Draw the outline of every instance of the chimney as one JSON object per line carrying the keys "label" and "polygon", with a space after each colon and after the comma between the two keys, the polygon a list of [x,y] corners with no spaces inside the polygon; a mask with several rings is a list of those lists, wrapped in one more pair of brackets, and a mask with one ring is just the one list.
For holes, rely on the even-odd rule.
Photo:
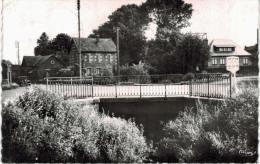
{"label": "chimney", "polygon": [[100,42],[99,41],[99,35],[97,33],[96,38],[96,43]]}

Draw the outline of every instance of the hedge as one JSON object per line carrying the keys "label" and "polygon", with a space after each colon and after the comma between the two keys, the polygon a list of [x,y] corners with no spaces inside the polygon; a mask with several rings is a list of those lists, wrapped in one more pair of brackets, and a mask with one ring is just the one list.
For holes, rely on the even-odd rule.
{"label": "hedge", "polygon": [[141,162],[146,161],[151,148],[147,143],[143,133],[143,129],[138,127],[132,120],[126,120],[119,118],[110,117],[104,114],[99,113],[93,106],[86,106],[82,107],[71,104],[55,94],[49,93],[38,88],[33,88],[18,98],[16,101],[3,104],[2,113],[2,134],[3,138],[2,143],[3,144],[2,157],[2,162]]}

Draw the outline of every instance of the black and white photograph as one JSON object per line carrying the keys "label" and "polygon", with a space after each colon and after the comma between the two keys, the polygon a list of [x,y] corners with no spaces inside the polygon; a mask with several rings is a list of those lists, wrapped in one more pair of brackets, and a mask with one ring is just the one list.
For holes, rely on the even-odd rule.
{"label": "black and white photograph", "polygon": [[258,163],[258,150],[259,60],[259,37],[260,9],[259,0],[1,0],[1,102],[1,162],[6,163]]}

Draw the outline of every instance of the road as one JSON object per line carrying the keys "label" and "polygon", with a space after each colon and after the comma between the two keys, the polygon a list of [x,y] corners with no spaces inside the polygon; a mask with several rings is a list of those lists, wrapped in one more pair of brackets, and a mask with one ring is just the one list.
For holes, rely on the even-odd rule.
{"label": "road", "polygon": [[26,87],[19,87],[19,88],[8,90],[2,90],[2,97],[1,95],[2,102],[4,102],[8,100],[12,100],[16,98],[20,95],[24,93],[26,91]]}

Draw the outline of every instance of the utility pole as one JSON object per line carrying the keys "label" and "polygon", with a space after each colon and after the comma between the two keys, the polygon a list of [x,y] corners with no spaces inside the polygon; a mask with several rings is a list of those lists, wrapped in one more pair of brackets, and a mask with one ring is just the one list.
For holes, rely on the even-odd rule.
{"label": "utility pole", "polygon": [[116,28],[117,40],[117,47],[116,45],[117,49],[117,66],[118,76],[120,76],[120,65],[119,52],[119,29],[120,31],[119,27]]}
{"label": "utility pole", "polygon": [[80,28],[80,0],[77,0],[77,4],[78,14],[78,33],[79,47],[78,46],[79,50],[79,74],[81,80],[82,77],[82,65],[81,60],[82,62],[81,57],[81,43]]}
{"label": "utility pole", "polygon": [[4,18],[4,10],[3,12],[4,8],[4,0],[2,0],[1,13],[1,61],[2,61],[4,49],[4,25],[3,27],[4,22],[3,24]]}
{"label": "utility pole", "polygon": [[19,50],[19,41],[17,41],[16,40],[15,45],[17,49],[17,61],[18,59],[17,64],[20,65],[20,61]]}

